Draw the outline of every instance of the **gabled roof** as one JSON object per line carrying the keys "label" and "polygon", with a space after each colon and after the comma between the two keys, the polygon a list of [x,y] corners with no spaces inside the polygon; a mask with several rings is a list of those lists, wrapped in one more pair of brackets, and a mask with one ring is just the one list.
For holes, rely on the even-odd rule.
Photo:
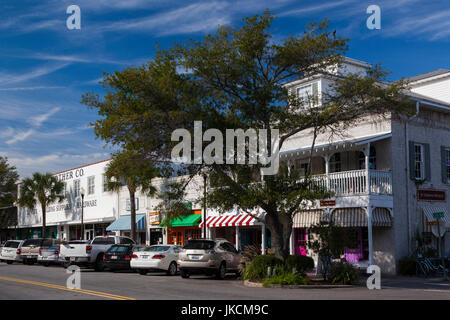
{"label": "gabled roof", "polygon": [[450,70],[446,69],[438,69],[433,71],[421,74],[411,77],[410,77],[405,80],[408,80],[412,82],[418,81],[433,77],[449,73],[450,76]]}

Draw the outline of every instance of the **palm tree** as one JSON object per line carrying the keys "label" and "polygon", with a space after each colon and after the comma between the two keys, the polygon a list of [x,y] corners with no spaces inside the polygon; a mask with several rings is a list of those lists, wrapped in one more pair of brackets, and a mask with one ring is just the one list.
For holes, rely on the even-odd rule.
{"label": "palm tree", "polygon": [[40,203],[42,211],[42,236],[44,239],[46,232],[46,209],[48,205],[57,201],[62,202],[64,198],[63,192],[64,188],[64,183],[60,181],[50,173],[42,174],[37,172],[32,175],[32,178],[27,178],[22,181],[20,188],[18,203],[22,206],[30,209],[31,210],[35,209],[38,201]]}
{"label": "palm tree", "polygon": [[140,188],[142,192],[152,196],[157,190],[152,186],[151,181],[153,178],[157,177],[159,173],[159,169],[154,166],[152,162],[147,161],[134,152],[128,151],[123,151],[115,154],[112,161],[107,165],[106,176],[108,180],[108,189],[118,192],[124,186],[126,186],[129,192],[131,219],[131,238],[136,242],[136,229],[135,225],[136,221],[136,212],[135,197],[136,191]]}

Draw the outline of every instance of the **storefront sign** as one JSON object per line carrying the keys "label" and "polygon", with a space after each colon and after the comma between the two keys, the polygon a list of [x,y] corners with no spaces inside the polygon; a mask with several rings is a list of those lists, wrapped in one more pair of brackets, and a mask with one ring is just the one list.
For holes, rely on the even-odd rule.
{"label": "storefront sign", "polygon": [[418,200],[433,201],[445,201],[446,197],[446,195],[445,191],[435,190],[427,190],[421,189],[423,190],[418,190],[417,195]]}
{"label": "storefront sign", "polygon": [[158,225],[160,224],[159,213],[149,213],[148,222],[151,225]]}
{"label": "storefront sign", "polygon": [[75,178],[79,178],[83,176],[84,174],[84,170],[85,169],[81,168],[79,169],[78,169],[61,173],[57,175],[58,180],[63,181],[69,180]]}
{"label": "storefront sign", "polygon": [[[427,220],[426,225],[431,226],[437,226],[437,221],[428,221]],[[445,227],[445,223],[444,221],[440,221],[440,225],[441,227]]]}
{"label": "storefront sign", "polygon": [[320,204],[321,207],[334,206],[336,205],[336,201],[334,200],[322,200],[321,199]]}

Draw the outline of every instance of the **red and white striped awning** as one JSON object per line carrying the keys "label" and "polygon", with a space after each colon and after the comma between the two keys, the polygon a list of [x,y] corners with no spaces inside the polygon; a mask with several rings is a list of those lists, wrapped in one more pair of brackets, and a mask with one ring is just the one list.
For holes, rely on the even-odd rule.
{"label": "red and white striped awning", "polygon": [[[206,221],[206,225],[208,228],[213,227],[220,227],[243,226],[249,226],[258,225],[262,224],[256,220],[253,216],[246,214],[240,214],[236,215],[229,215],[211,216],[207,217]],[[199,226],[200,228],[203,227],[203,221]]]}

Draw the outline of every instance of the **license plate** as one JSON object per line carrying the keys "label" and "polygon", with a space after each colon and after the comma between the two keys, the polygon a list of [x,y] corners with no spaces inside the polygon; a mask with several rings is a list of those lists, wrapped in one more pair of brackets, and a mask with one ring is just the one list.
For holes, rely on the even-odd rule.
{"label": "license plate", "polygon": [[76,259],[75,257],[70,257],[70,261],[72,262],[77,260]]}
{"label": "license plate", "polygon": [[147,259],[149,257],[145,255],[140,257],[143,259]]}
{"label": "license plate", "polygon": [[27,256],[27,259],[31,259],[35,257],[32,256]]}
{"label": "license plate", "polygon": [[111,256],[111,259],[114,260],[118,258],[117,256]]}
{"label": "license plate", "polygon": [[198,256],[191,256],[191,258],[190,256],[191,260],[198,260],[201,258]]}
{"label": "license plate", "polygon": [[43,260],[47,259],[47,257],[42,257]]}

